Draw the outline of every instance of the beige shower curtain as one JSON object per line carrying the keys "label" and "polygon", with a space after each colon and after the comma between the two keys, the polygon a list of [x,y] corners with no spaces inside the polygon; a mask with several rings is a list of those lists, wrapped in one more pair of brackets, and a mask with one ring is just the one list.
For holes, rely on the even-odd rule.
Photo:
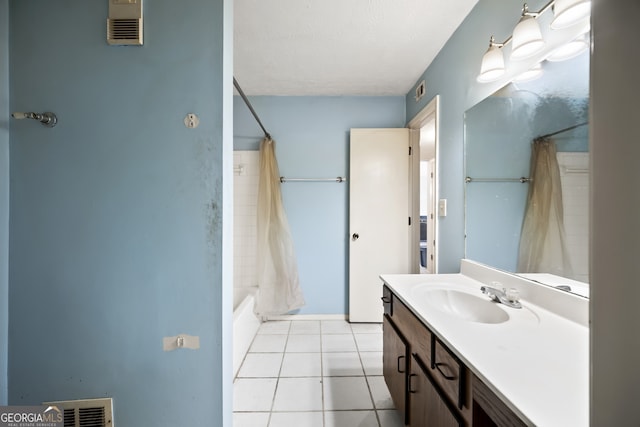
{"label": "beige shower curtain", "polygon": [[549,273],[569,278],[572,274],[571,264],[566,246],[563,219],[562,193],[559,168],[556,156],[556,146],[554,141],[548,138],[534,140],[532,149],[530,175],[532,179],[529,189],[526,210],[521,234],[518,263],[518,272],[525,273]]}
{"label": "beige shower curtain", "polygon": [[258,239],[257,244],[258,290],[254,312],[264,320],[266,316],[283,314],[302,307],[305,303],[299,284],[299,279],[293,243],[283,205],[280,184],[280,176],[275,151],[275,141],[266,136],[260,143],[260,156],[257,218],[257,229]]}

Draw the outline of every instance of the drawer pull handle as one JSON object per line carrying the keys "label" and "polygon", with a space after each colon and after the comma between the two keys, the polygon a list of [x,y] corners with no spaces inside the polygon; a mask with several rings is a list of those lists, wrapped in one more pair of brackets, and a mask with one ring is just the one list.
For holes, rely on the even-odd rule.
{"label": "drawer pull handle", "polygon": [[397,369],[398,373],[405,373],[405,370],[400,368],[400,361],[406,357],[404,356],[398,356],[397,361]]}
{"label": "drawer pull handle", "polygon": [[456,379],[455,375],[449,375],[445,374],[441,368],[441,366],[449,366],[445,363],[435,363],[435,367],[445,379],[450,380],[454,380]]}
{"label": "drawer pull handle", "polygon": [[412,380],[411,382],[412,377],[416,377],[418,375],[416,374],[410,374],[408,378],[408,385],[407,383],[409,393],[417,393],[417,390],[413,390],[412,387]]}
{"label": "drawer pull handle", "polygon": [[382,302],[386,304],[390,303],[391,302],[389,297],[384,296],[382,297],[381,298]]}

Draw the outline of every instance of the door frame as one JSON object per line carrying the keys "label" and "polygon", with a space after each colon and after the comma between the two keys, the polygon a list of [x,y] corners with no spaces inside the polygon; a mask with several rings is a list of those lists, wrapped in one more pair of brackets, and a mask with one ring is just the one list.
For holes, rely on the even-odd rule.
{"label": "door frame", "polygon": [[[439,244],[438,240],[439,216],[436,209],[439,198],[439,99],[439,95],[435,95],[427,104],[424,108],[420,111],[408,122],[407,127],[412,130],[418,131],[427,123],[434,121],[435,127],[435,150],[433,174],[434,174],[434,191],[432,195],[432,210],[434,213],[433,224],[434,222],[433,245],[433,274],[438,274],[438,250]],[[420,148],[418,144],[413,143],[412,150],[416,155],[412,156],[412,169],[409,186],[412,213],[412,217],[416,219],[412,224],[419,224],[420,212],[419,207],[420,193]],[[419,245],[420,239],[418,226],[412,228],[412,234],[410,239],[411,253],[419,253]],[[412,263],[412,268],[414,273],[419,273],[419,260],[416,264],[416,257],[411,257]]]}

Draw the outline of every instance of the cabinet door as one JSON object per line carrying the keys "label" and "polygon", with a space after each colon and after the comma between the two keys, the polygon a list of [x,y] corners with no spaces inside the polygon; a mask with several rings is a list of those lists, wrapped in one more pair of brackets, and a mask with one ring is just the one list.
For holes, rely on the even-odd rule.
{"label": "cabinet door", "polygon": [[407,397],[406,378],[409,361],[408,347],[404,339],[391,322],[386,314],[383,318],[383,374],[387,385],[396,408],[402,415],[406,423],[406,401]]}
{"label": "cabinet door", "polygon": [[463,427],[463,421],[457,413],[455,407],[451,408],[449,403],[442,397],[431,377],[427,374],[427,370],[419,359],[414,356],[411,357],[410,369],[410,373],[408,377],[408,396],[409,416],[408,425],[414,427]]}

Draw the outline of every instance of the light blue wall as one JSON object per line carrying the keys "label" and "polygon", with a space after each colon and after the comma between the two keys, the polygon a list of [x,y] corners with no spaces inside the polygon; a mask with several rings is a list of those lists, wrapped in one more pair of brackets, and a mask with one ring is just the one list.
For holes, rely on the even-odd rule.
{"label": "light blue wall", "polygon": [[9,37],[8,0],[0,0],[0,405],[7,405],[7,368],[8,346],[8,311],[9,307],[8,298],[8,267],[9,235],[9,75],[8,71],[9,51]]}
{"label": "light blue wall", "polygon": [[[191,0],[184,2],[145,2],[145,45],[141,47],[108,47],[105,32],[108,2],[76,0],[40,1],[26,0],[10,3],[10,64],[11,110],[55,111],[60,123],[51,130],[33,121],[13,121],[11,137],[9,404],[36,404],[46,400],[113,396],[116,426],[223,425],[223,418],[230,414],[231,383],[227,349],[231,301],[222,279],[229,266],[223,255],[223,207],[232,171],[222,168],[224,156],[231,157],[230,131],[223,136],[223,125],[230,126],[231,89],[231,66],[230,41],[222,38],[230,34],[231,0]],[[183,333],[200,336],[201,350],[163,351],[162,338]],[[187,130],[182,120],[189,111],[200,115],[200,127]]]}
{"label": "light blue wall", "polygon": [[[283,97],[261,96],[249,98],[263,123],[276,142],[276,150],[281,176],[297,178],[318,178],[348,176],[349,128],[374,128],[403,127],[405,119],[404,97]],[[348,183],[308,182],[282,184],[283,198],[295,245],[301,284],[307,305],[299,311],[303,314],[346,314],[348,310]],[[263,133],[240,97],[234,97],[234,148],[238,150],[257,150]]]}
{"label": "light blue wall", "polygon": [[[440,95],[439,136],[438,166],[439,170],[439,197],[448,200],[446,217],[439,219],[439,232],[438,273],[459,272],[460,259],[464,257],[464,174],[463,170],[464,112],[469,108],[505,84],[512,75],[506,75],[505,79],[489,84],[481,84],[476,82],[482,57],[488,46],[489,37],[493,34],[497,41],[503,41],[510,35],[521,13],[522,3],[502,0],[480,0],[448,41],[432,63],[417,81],[426,80],[427,93],[418,103],[413,97],[414,89],[410,90],[406,97],[407,121],[411,120],[435,95]],[[530,10],[539,10],[546,2],[537,0],[528,2]],[[526,60],[519,66],[514,66],[513,71],[526,69]]]}

